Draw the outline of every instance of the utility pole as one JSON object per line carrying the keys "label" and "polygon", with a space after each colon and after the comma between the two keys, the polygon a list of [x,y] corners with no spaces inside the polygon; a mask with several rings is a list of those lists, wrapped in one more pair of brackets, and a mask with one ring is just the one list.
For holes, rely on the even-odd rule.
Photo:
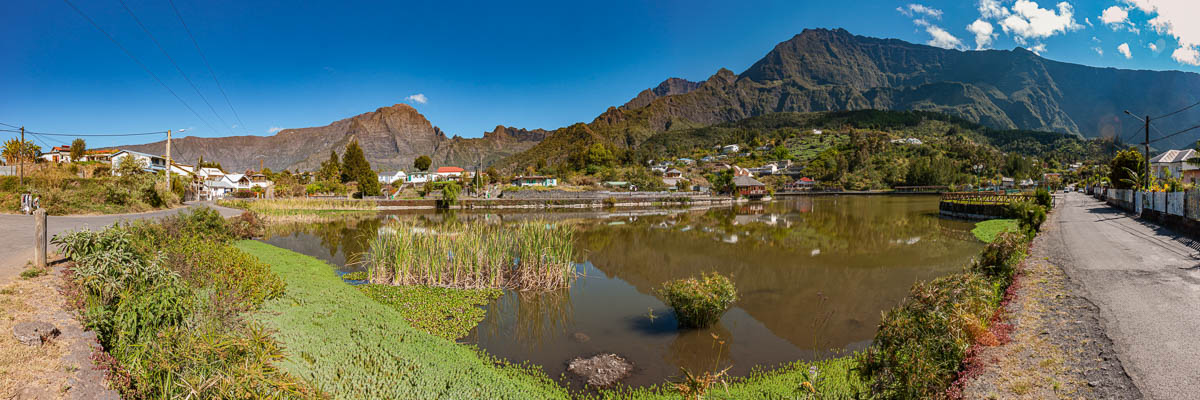
{"label": "utility pole", "polygon": [[1145,179],[1143,180],[1147,190],[1149,190],[1149,186],[1151,170],[1150,162],[1149,149],[1150,135],[1149,137],[1150,127],[1150,123],[1151,119],[1149,115],[1147,115],[1144,120],[1145,126],[1145,138],[1144,147],[1145,151],[1146,175]]}
{"label": "utility pole", "polygon": [[167,163],[166,168],[166,176],[167,190],[171,190],[171,143],[172,133],[170,129],[167,131],[166,152],[166,159]]}
{"label": "utility pole", "polygon": [[20,175],[19,183],[23,187],[24,167],[23,169],[24,161],[27,152],[27,148],[25,142],[24,128],[23,125],[20,129],[20,144],[19,149],[18,156]]}

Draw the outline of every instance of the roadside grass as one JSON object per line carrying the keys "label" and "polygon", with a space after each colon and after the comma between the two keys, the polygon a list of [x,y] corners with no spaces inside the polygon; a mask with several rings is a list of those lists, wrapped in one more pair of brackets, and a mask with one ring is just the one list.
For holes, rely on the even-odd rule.
{"label": "roadside grass", "polygon": [[481,308],[500,296],[502,291],[495,289],[478,289],[470,290],[420,286],[397,286],[368,284],[357,286],[367,296],[398,311],[410,325],[437,336],[452,340],[465,336],[482,321],[487,311]]}
{"label": "roadside grass", "polygon": [[983,221],[977,223],[971,232],[977,239],[985,243],[990,243],[1002,232],[1008,231],[1015,232],[1020,232],[1020,227],[1018,219],[992,219]]}
{"label": "roadside grass", "polygon": [[108,384],[127,398],[320,398],[312,388],[274,366],[282,351],[261,324],[244,318],[265,301],[282,296],[284,284],[265,264],[231,246],[230,242],[237,234],[254,235],[239,220],[226,221],[213,209],[201,208],[159,220],[116,225],[101,231],[79,231],[55,237],[53,241],[74,264],[67,268],[63,293],[69,306],[77,311],[84,326],[95,333],[104,350],[92,356],[100,367],[107,370]]}
{"label": "roadside grass", "polygon": [[255,317],[276,331],[275,337],[288,349],[287,356],[278,364],[285,370],[308,381],[335,398],[386,398],[511,399],[568,398],[566,390],[553,382],[540,369],[509,364],[486,355],[471,346],[460,345],[416,328],[407,322],[404,315],[391,306],[377,302],[360,290],[344,283],[327,264],[317,259],[259,242],[240,241],[237,247],[267,263],[287,284],[286,294],[268,303]]}
{"label": "roadside grass", "polygon": [[84,164],[65,164],[61,165],[41,165],[28,171],[23,186],[17,176],[0,176],[0,213],[16,213],[20,211],[21,193],[31,193],[38,197],[40,206],[50,215],[95,214],[112,214],[140,212],[172,207],[179,203],[179,194],[183,192],[183,183],[174,184],[176,191],[169,190],[163,180],[156,175],[144,174],[116,177],[105,171],[89,173],[90,169],[102,167]]}

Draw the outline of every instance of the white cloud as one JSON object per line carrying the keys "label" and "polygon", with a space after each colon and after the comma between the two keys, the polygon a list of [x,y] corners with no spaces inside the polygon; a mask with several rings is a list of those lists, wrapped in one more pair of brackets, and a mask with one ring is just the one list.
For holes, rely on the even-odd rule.
{"label": "white cloud", "polygon": [[1118,52],[1123,55],[1126,59],[1128,59],[1132,58],[1131,51],[1129,46],[1127,43],[1123,43],[1118,46]]}
{"label": "white cloud", "polygon": [[1096,52],[1099,55],[1103,56],[1104,53],[1103,52],[1102,48],[1097,46],[1098,47],[1092,47],[1092,50]]}
{"label": "white cloud", "polygon": [[1194,0],[1124,0],[1145,14],[1155,16],[1147,22],[1157,33],[1169,35],[1175,38],[1180,47],[1172,53],[1172,58],[1178,62],[1190,65],[1200,65],[1200,53],[1197,49],[1200,45],[1200,25],[1193,21],[1200,12],[1200,4]]}
{"label": "white cloud", "polygon": [[925,15],[935,19],[940,19],[943,13],[942,10],[929,7],[919,4],[911,3],[906,6],[897,7],[897,11],[898,11],[907,16],[921,15]]}
{"label": "white cloud", "polygon": [[931,25],[926,28],[926,30],[932,37],[927,43],[928,45],[946,49],[958,49],[963,47],[962,41],[940,27]]}
{"label": "white cloud", "polygon": [[1085,23],[1090,27],[1094,26],[1094,25],[1090,20],[1090,18],[1086,18],[1085,16]]}
{"label": "white cloud", "polygon": [[1129,23],[1128,14],[1128,10],[1119,6],[1114,5],[1104,10],[1099,19],[1104,23],[1115,29],[1122,25]]}
{"label": "white cloud", "polygon": [[1148,47],[1151,51],[1156,53],[1158,52],[1158,48],[1156,44],[1154,43],[1150,43],[1148,46]]}
{"label": "white cloud", "polygon": [[976,50],[981,50],[991,45],[996,35],[993,26],[989,23],[981,19],[977,19],[972,23],[967,26],[967,30],[975,35]]}
{"label": "white cloud", "polygon": [[924,19],[917,19],[913,21],[915,25],[921,26],[922,27],[926,27],[930,26],[930,23]]}
{"label": "white cloud", "polygon": [[1172,59],[1178,62],[1194,66],[1200,66],[1200,53],[1195,46],[1191,47],[1181,47],[1175,50],[1172,54]]}
{"label": "white cloud", "polygon": [[1061,2],[1056,5],[1057,10],[1040,8],[1037,2],[1026,0],[1017,0],[1012,9],[1012,13],[1004,18],[999,22],[1004,32],[1012,34],[1015,38],[1026,39],[1040,39],[1082,28],[1082,26],[1074,21],[1074,9],[1068,2]]}
{"label": "white cloud", "polygon": [[982,18],[999,19],[1006,17],[1011,14],[1009,10],[1001,5],[998,0],[979,0],[978,9]]}
{"label": "white cloud", "polygon": [[282,130],[283,130],[283,128],[275,126],[271,126],[267,131],[269,133],[276,133]]}
{"label": "white cloud", "polygon": [[421,93],[417,93],[406,97],[405,101],[416,103],[423,104],[427,103],[428,99],[425,95]]}
{"label": "white cloud", "polygon": [[1042,53],[1046,51],[1046,46],[1042,43],[1038,43],[1038,44],[1031,46],[1027,47],[1028,50],[1040,56]]}

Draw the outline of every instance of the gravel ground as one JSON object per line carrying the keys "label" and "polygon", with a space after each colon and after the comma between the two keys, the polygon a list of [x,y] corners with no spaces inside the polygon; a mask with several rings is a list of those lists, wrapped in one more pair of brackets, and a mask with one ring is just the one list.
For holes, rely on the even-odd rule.
{"label": "gravel ground", "polygon": [[[979,349],[974,366],[976,375],[963,383],[963,397],[971,399],[1025,398],[1035,399],[1144,399],[1143,392],[1121,361],[1130,357],[1115,341],[1108,313],[1092,300],[1096,295],[1088,291],[1083,282],[1073,276],[1087,273],[1079,270],[1095,267],[1075,264],[1080,259],[1070,256],[1086,249],[1070,248],[1080,234],[1092,235],[1104,229],[1088,225],[1108,223],[1109,219],[1092,215],[1096,210],[1083,214],[1083,205],[1090,205],[1083,196],[1070,194],[1057,199],[1059,206],[1051,215],[1042,232],[1035,241],[1012,290],[1013,300],[1005,307],[1003,317],[1013,327],[1009,343]],[[1118,246],[1125,251],[1154,251],[1136,246]],[[1126,240],[1127,232],[1119,232],[1106,239]],[[1180,381],[1181,386],[1189,386],[1189,381]],[[1123,336],[1123,340],[1138,339]]]}

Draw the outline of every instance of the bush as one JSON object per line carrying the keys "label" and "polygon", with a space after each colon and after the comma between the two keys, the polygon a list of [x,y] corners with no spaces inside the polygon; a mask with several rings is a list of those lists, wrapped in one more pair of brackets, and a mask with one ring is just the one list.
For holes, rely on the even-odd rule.
{"label": "bush", "polygon": [[871,346],[858,356],[861,372],[872,380],[872,391],[881,398],[940,398],[955,378],[970,346],[988,337],[987,323],[1000,299],[1000,290],[981,274],[970,272],[963,272],[914,285],[908,298],[900,305],[885,314]]}
{"label": "bush", "polygon": [[993,241],[986,246],[979,258],[972,263],[972,270],[981,273],[990,278],[1000,280],[1005,283],[1010,281],[1023,254],[1022,246],[1025,242],[1023,236],[1019,232],[1005,231],[998,234]]}
{"label": "bush", "polygon": [[264,224],[261,218],[255,213],[251,211],[245,211],[237,217],[230,219],[229,224],[229,229],[232,236],[241,239],[250,239],[262,236],[264,229]]}
{"label": "bush", "polygon": [[1039,188],[1035,193],[1036,203],[1046,209],[1049,209],[1053,207],[1053,201],[1052,197],[1050,193],[1047,189],[1043,188]]}
{"label": "bush", "polygon": [[720,317],[737,299],[736,289],[730,279],[714,272],[702,274],[700,278],[690,278],[674,280],[665,282],[658,292],[675,311],[679,325],[684,327],[699,328],[710,326],[718,321]]}
{"label": "bush", "polygon": [[1031,235],[1039,231],[1041,226],[1046,221],[1046,208],[1032,202],[1025,201],[1010,203],[1007,210],[1008,216],[1018,220],[1022,229]]}

